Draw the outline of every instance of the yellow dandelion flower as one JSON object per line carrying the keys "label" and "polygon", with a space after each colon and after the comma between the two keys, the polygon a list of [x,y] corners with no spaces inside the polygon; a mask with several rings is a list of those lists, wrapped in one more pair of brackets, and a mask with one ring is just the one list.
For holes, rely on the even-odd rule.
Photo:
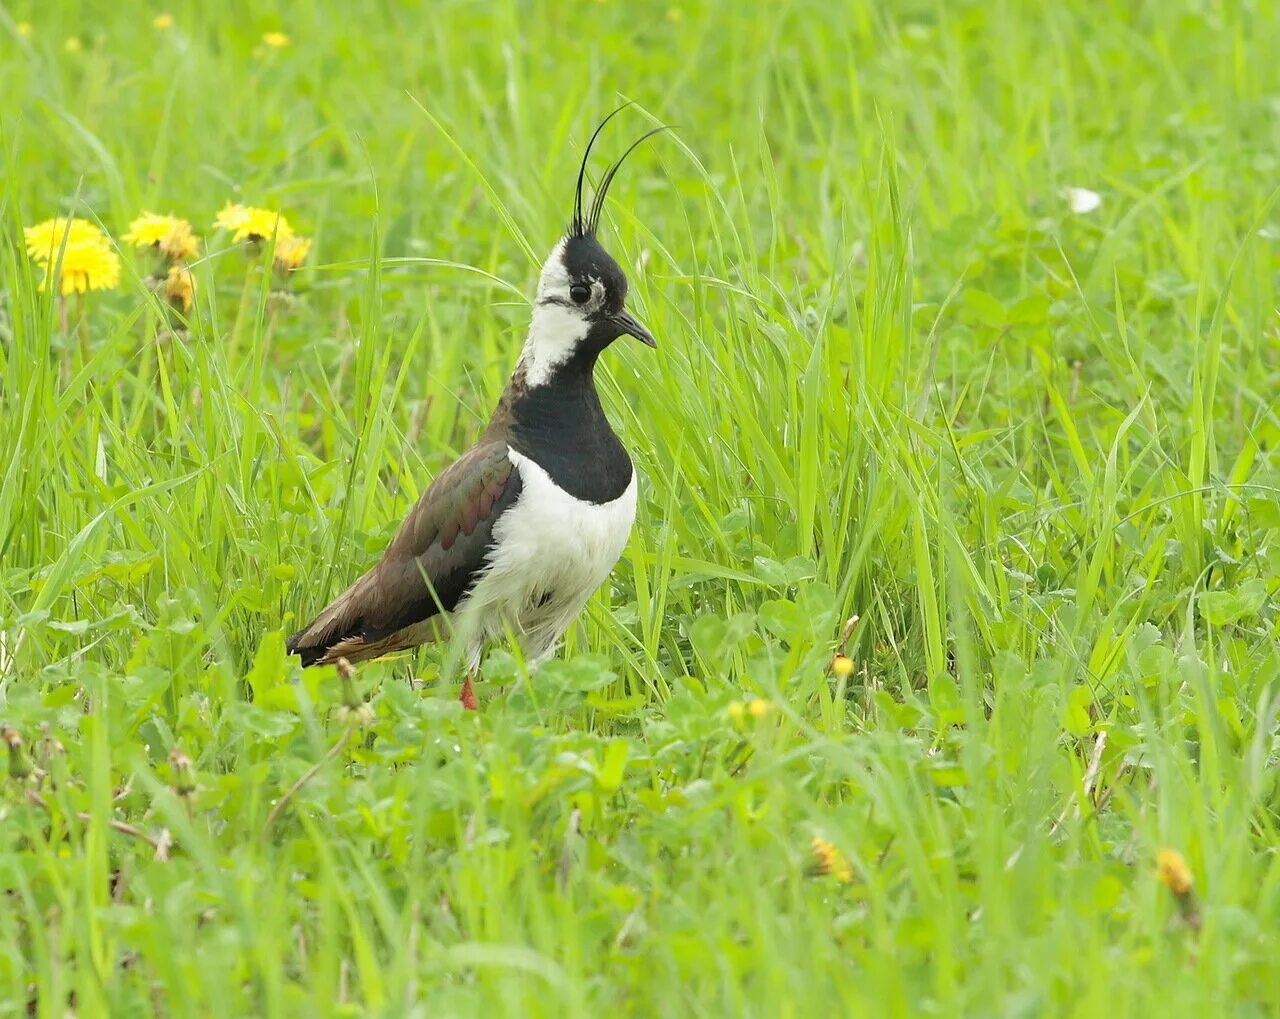
{"label": "yellow dandelion flower", "polygon": [[838,654],[833,657],[830,668],[832,673],[838,678],[846,678],[854,672],[855,666],[853,661],[847,656],[842,654]]}
{"label": "yellow dandelion flower", "polygon": [[120,259],[105,240],[68,244],[62,252],[60,263],[44,263],[45,276],[40,285],[40,291],[45,290],[53,273],[57,270],[59,277],[59,292],[64,296],[73,293],[84,293],[91,290],[113,289],[118,285],[120,276]]}
{"label": "yellow dandelion flower", "polygon": [[237,203],[227,203],[216,215],[214,223],[215,228],[230,230],[237,230],[247,219],[247,211],[245,206]]}
{"label": "yellow dandelion flower", "polygon": [[246,211],[246,221],[236,232],[234,239],[265,240],[275,236],[278,241],[292,236],[292,228],[284,216],[272,210],[249,207]]}
{"label": "yellow dandelion flower", "polygon": [[174,17],[169,13],[165,12],[155,16],[152,23],[154,28],[160,30],[166,30],[174,26]]}
{"label": "yellow dandelion flower", "polygon": [[28,38],[32,36],[33,32],[33,27],[31,23],[27,21],[20,21],[15,26],[17,34],[23,38]]}
{"label": "yellow dandelion flower", "polygon": [[1192,875],[1182,854],[1176,850],[1164,848],[1159,850],[1157,857],[1157,877],[1176,897],[1183,898],[1189,895],[1193,888]]}
{"label": "yellow dandelion flower", "polygon": [[171,267],[168,272],[164,287],[164,295],[172,307],[184,313],[188,313],[192,308],[194,297],[194,281],[190,271],[185,265],[178,264]]}
{"label": "yellow dandelion flower", "polygon": [[145,211],[130,224],[129,231],[123,235],[122,240],[139,248],[157,247],[165,257],[172,261],[183,261],[196,257],[199,252],[199,239],[193,234],[191,224],[184,219],[170,215],[160,215]]}
{"label": "yellow dandelion flower", "polygon": [[748,703],[746,707],[747,711],[755,718],[761,718],[769,713],[771,706],[767,700],[760,698],[755,698]]}
{"label": "yellow dandelion flower", "polygon": [[745,715],[746,707],[744,703],[740,701],[735,701],[728,706],[727,712],[731,720],[735,722],[741,721]]}
{"label": "yellow dandelion flower", "polygon": [[79,218],[56,217],[24,229],[24,241],[28,255],[38,262],[47,263],[56,260],[65,243],[67,247],[96,243],[107,245],[106,235],[92,222]]}
{"label": "yellow dandelion flower", "polygon": [[832,876],[842,883],[848,883],[852,881],[854,876],[853,869],[849,863],[832,843],[816,835],[811,842],[811,851],[814,862],[814,866],[818,873]]}
{"label": "yellow dandelion flower", "polygon": [[83,219],[57,217],[24,229],[24,240],[27,252],[46,272],[39,289],[44,290],[55,270],[59,271],[59,290],[62,295],[100,289],[113,289],[119,284],[120,262],[107,237],[97,226]]}
{"label": "yellow dandelion flower", "polygon": [[278,241],[291,237],[293,232],[286,218],[276,211],[228,203],[218,214],[215,220],[216,227],[232,231],[234,242],[245,240],[261,241],[275,236]]}
{"label": "yellow dandelion flower", "polygon": [[73,36],[67,38],[64,43],[64,50],[68,53],[72,54],[81,52],[83,47],[81,40],[77,37]]}
{"label": "yellow dandelion flower", "polygon": [[162,254],[171,261],[178,262],[189,260],[198,256],[200,244],[198,237],[192,233],[188,225],[187,230],[174,232],[161,241],[159,246]]}
{"label": "yellow dandelion flower", "polygon": [[290,40],[289,36],[282,32],[275,31],[265,33],[262,37],[262,41],[268,46],[274,48],[285,48],[290,44]]}
{"label": "yellow dandelion flower", "polygon": [[310,238],[289,234],[277,238],[274,251],[274,262],[276,267],[282,270],[291,271],[297,268],[307,256],[312,242]]}

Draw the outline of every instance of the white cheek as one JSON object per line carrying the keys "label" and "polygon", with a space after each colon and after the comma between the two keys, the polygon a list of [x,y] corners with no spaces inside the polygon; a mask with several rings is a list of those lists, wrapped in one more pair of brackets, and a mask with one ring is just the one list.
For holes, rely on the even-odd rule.
{"label": "white cheek", "polygon": [[577,309],[558,304],[541,304],[536,306],[521,358],[526,370],[526,383],[532,387],[546,382],[555,367],[567,360],[589,331],[590,325]]}
{"label": "white cheek", "polygon": [[567,295],[569,284],[569,277],[564,267],[562,258],[565,244],[563,240],[557,244],[544,264],[539,278],[538,293],[539,297]]}

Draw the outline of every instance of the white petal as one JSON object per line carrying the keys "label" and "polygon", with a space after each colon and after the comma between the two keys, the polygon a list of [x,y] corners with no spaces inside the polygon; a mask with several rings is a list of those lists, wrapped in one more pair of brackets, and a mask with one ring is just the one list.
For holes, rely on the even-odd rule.
{"label": "white petal", "polygon": [[1094,211],[1100,207],[1102,200],[1101,194],[1089,189],[1077,187],[1065,187],[1062,193],[1071,211],[1077,214],[1086,214]]}

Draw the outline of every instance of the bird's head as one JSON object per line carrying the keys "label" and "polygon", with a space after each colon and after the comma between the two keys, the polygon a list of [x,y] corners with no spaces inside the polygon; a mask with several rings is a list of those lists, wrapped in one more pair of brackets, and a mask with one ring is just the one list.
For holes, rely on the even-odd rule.
{"label": "bird's head", "polygon": [[595,130],[585,150],[577,183],[573,220],[566,235],[555,247],[542,267],[531,325],[522,358],[529,386],[547,383],[562,366],[575,364],[590,368],[602,350],[620,336],[629,335],[652,347],[658,346],[654,337],[626,308],[628,282],[624,271],[597,239],[598,222],[608,188],[624,160],[640,143],[663,128],[648,132],[630,146],[602,178],[589,208],[583,210],[583,190],[587,160],[591,147],[603,127],[619,110],[612,112]]}

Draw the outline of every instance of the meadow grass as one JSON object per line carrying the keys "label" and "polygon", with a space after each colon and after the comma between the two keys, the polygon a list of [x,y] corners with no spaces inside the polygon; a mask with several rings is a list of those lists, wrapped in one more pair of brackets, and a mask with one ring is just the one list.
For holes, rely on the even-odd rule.
{"label": "meadow grass", "polygon": [[[1268,1015],[1280,1010],[1280,838],[1276,783],[1280,558],[1280,211],[1280,11],[1268,3],[781,2],[172,4],[167,28],[147,4],[19,1],[0,5],[0,711],[13,745],[0,810],[0,1014],[103,1015]],[[601,368],[604,401],[643,478],[632,544],[556,660],[530,675],[515,647],[489,654],[478,715],[461,711],[452,659],[437,650],[363,666],[347,690],[332,670],[299,671],[282,639],[376,557],[419,490],[477,435],[515,360],[538,263],[564,228],[585,136],[624,97],[637,101],[605,134],[597,166],[656,121],[679,126],[637,152],[611,192],[604,241],[630,271],[634,306],[662,347],[618,343]],[[60,307],[23,251],[21,227],[64,213],[95,221],[117,239],[143,208],[189,217],[206,239],[190,321],[177,331],[147,282],[152,256],[125,250],[122,286]],[[316,242],[304,269],[283,281],[210,223],[228,200],[279,209]],[[1159,850],[1182,853],[1195,887],[1157,878]],[[1096,190],[1100,207],[1073,213],[1065,187]],[[829,668],[844,634],[853,672]],[[820,874],[814,837],[839,857]]]}

